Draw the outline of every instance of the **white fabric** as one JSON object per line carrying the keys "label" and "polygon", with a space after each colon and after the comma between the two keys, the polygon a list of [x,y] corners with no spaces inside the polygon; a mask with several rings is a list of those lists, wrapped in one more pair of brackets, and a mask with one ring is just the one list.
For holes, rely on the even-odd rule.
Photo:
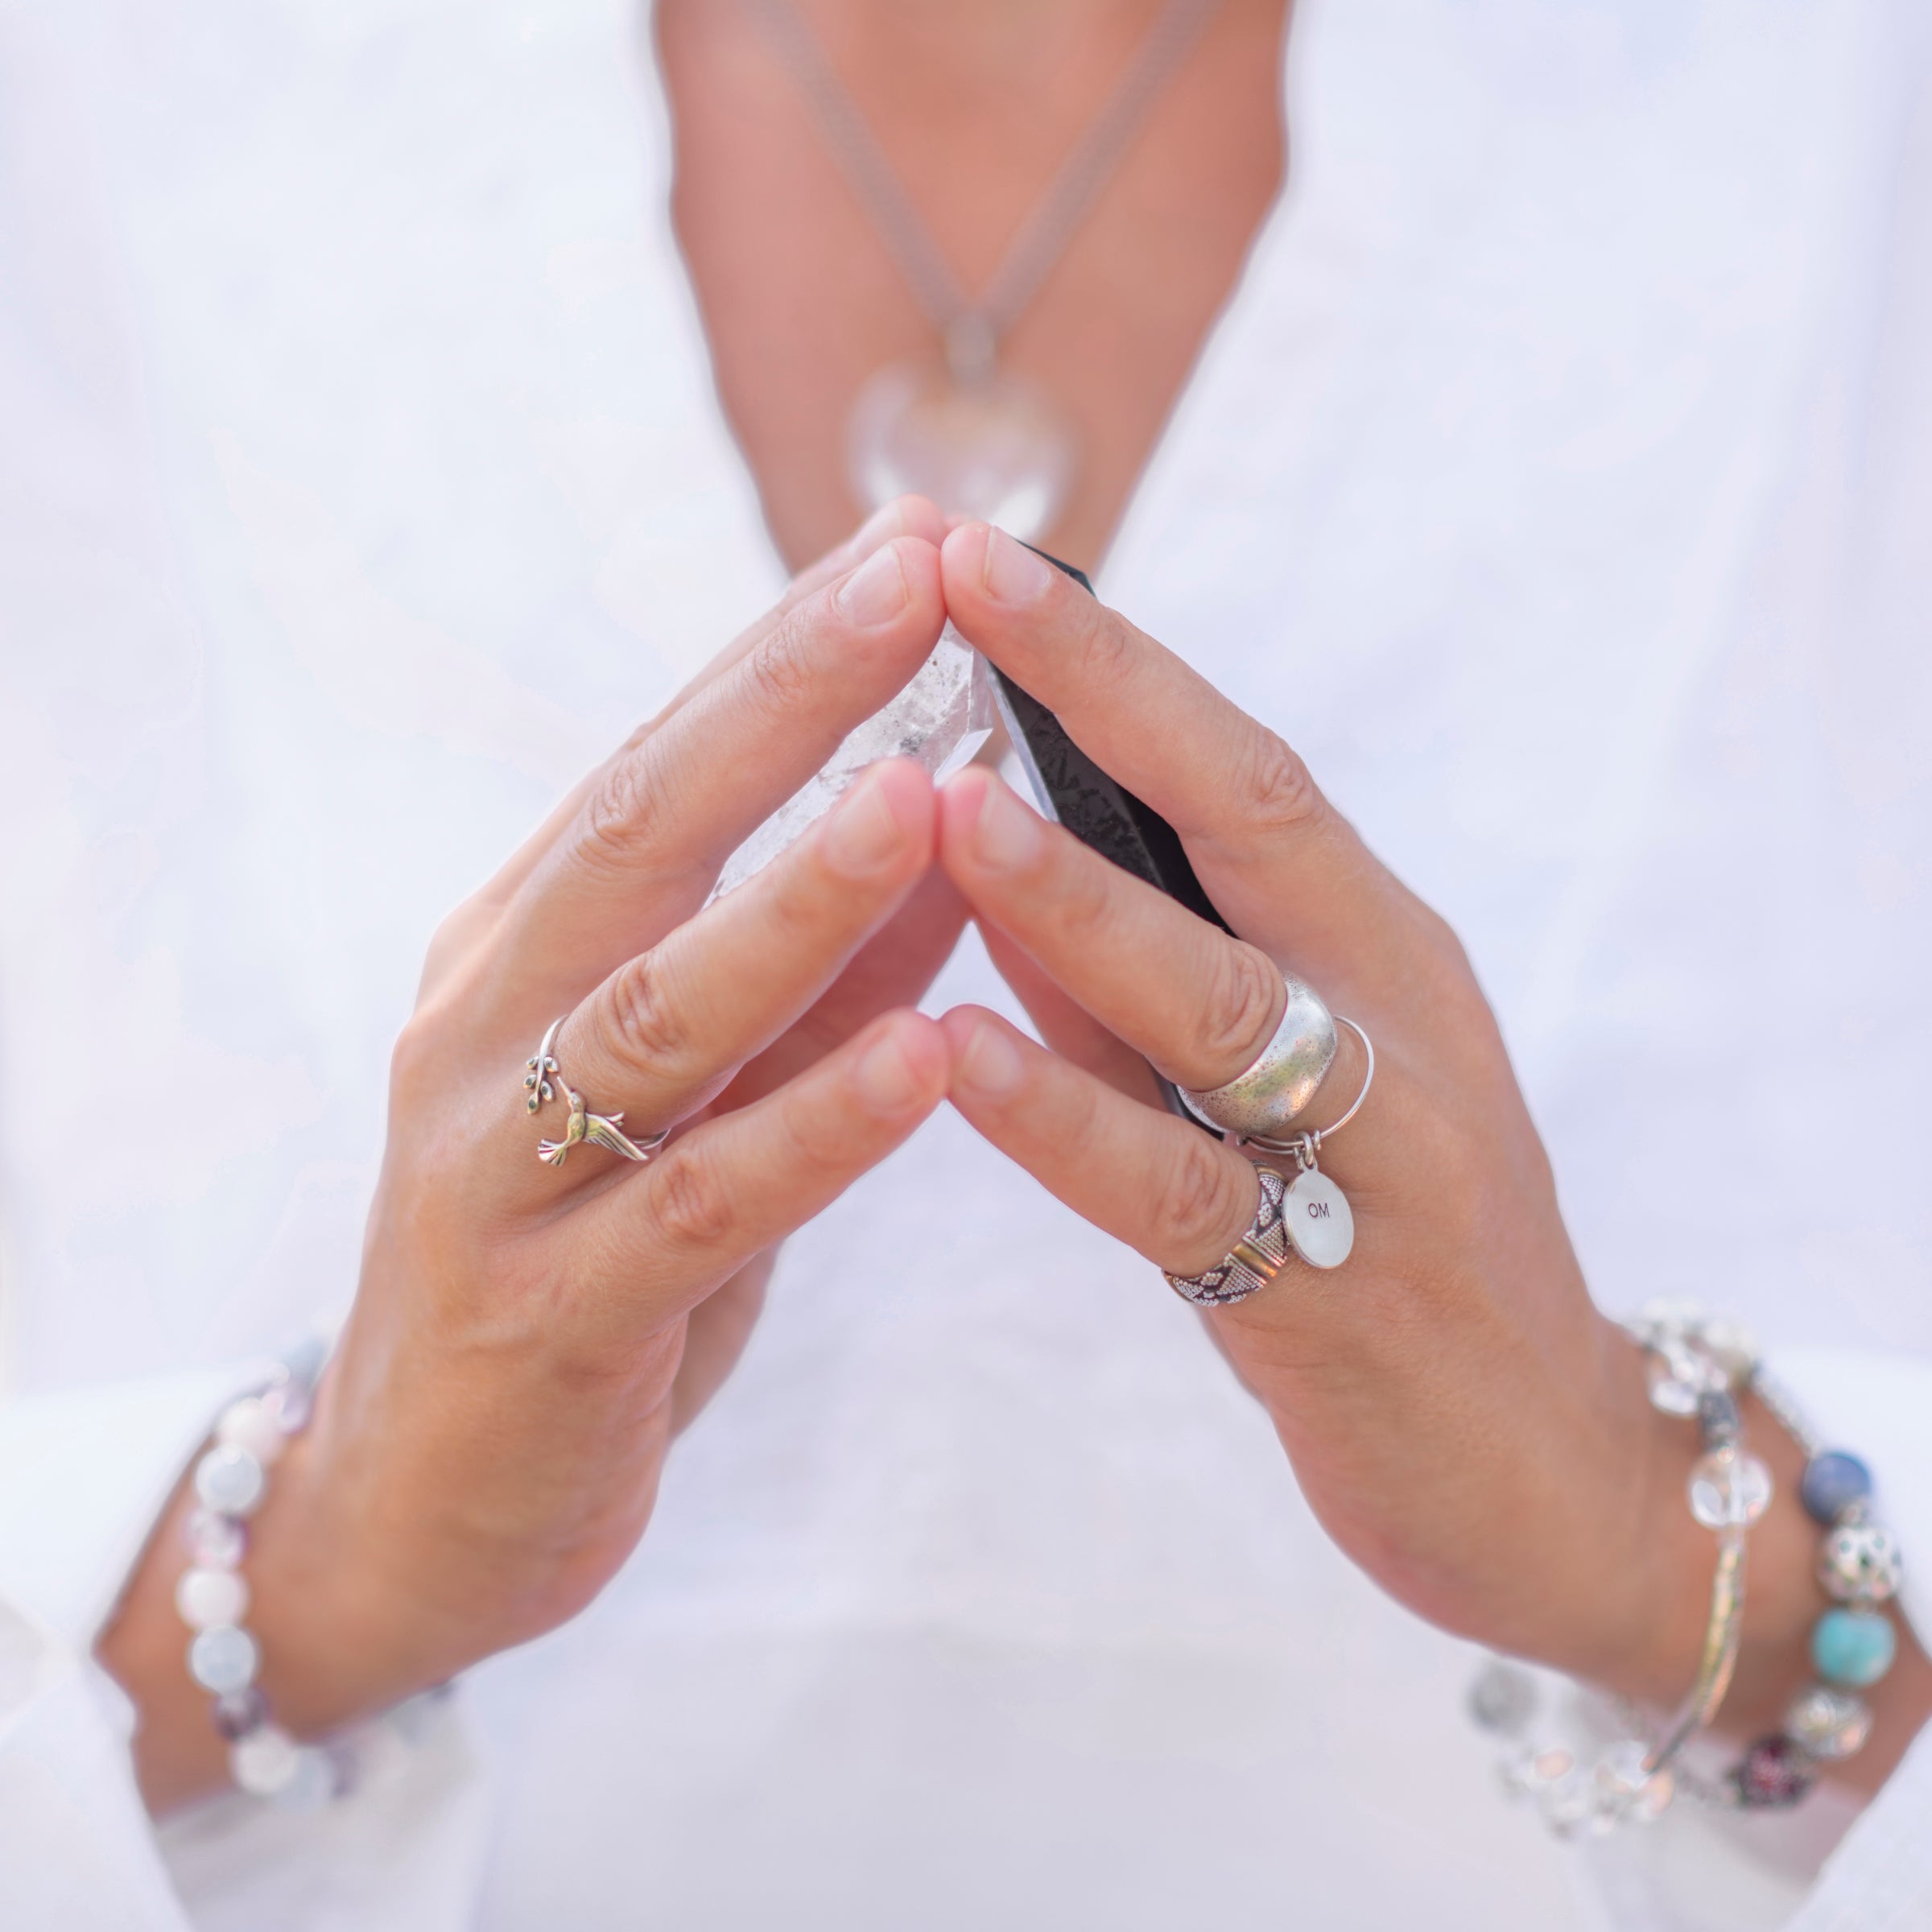
{"label": "white fabric", "polygon": [[[193,1434],[196,1365],[267,1349],[347,1294],[379,1143],[385,1062],[431,928],[578,772],[769,598],[781,576],[720,417],[667,221],[663,112],[630,0],[218,0],[163,18],[124,0],[0,9],[0,1055],[8,1376],[68,1445],[0,1462],[5,1520],[39,1525],[0,1565],[9,1702],[0,1736],[0,1869],[13,1925],[877,1926],[1769,1926],[1804,1886],[1675,1814],[1607,1893],[1499,1801],[1459,1710],[1467,1655],[1385,1601],[1327,1545],[1260,1417],[1150,1269],[1046,1201],[947,1115],[792,1245],[742,1370],[677,1454],[639,1556],[576,1624],[476,1672],[466,1693],[480,1772],[447,1740],[406,1773],[411,1798],[303,1824],[229,1804],[169,1829],[170,1898],[120,1765],[126,1716],[84,1659],[86,1617],[52,1627],[8,1577],[90,1604]],[[1741,1307],[1784,1352],[1821,1341],[1892,1357],[1893,1380],[1853,1381],[1845,1435],[1901,1470],[1893,1501],[1924,1513],[1932,1411],[1900,1357],[1932,1356],[1928,1028],[1932,410],[1932,132],[1925,10],[1906,0],[1307,0],[1289,59],[1295,175],[1125,522],[1101,588],[1295,741],[1380,851],[1459,926],[1502,1015],[1597,1294],[1615,1307],[1671,1289]],[[1805,1908],[1808,1929],[1926,1922],[1932,1766],[1922,1741]],[[967,948],[934,996],[1009,1003]]]}

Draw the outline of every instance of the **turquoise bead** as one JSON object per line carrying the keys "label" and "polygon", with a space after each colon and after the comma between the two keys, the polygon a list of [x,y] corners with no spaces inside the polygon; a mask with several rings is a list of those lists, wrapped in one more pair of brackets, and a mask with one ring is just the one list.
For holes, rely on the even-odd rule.
{"label": "turquoise bead", "polygon": [[1865,1687],[1881,1679],[1893,1663],[1897,1645],[1895,1629],[1888,1617],[1868,1611],[1835,1608],[1823,1615],[1814,1629],[1811,1642],[1812,1658],[1821,1676],[1831,1683],[1854,1687]]}

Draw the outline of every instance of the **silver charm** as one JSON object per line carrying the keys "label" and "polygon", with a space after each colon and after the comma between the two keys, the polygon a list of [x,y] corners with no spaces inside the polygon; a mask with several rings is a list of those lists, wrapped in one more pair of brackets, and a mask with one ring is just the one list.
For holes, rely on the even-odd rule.
{"label": "silver charm", "polygon": [[634,1141],[622,1132],[623,1112],[605,1116],[590,1112],[582,1095],[572,1088],[563,1075],[552,1049],[564,1020],[560,1017],[547,1030],[537,1055],[528,1060],[523,1085],[526,1092],[526,1110],[534,1115],[561,1089],[567,1108],[565,1129],[562,1140],[541,1139],[537,1156],[545,1164],[560,1167],[572,1147],[585,1142],[600,1146],[637,1163],[646,1163],[662,1149],[670,1136],[668,1129],[641,1143]]}
{"label": "silver charm", "polygon": [[1326,1269],[1338,1267],[1346,1261],[1352,1249],[1354,1227],[1352,1209],[1340,1188],[1317,1167],[1312,1149],[1305,1156],[1297,1154],[1306,1162],[1287,1191],[1283,1209],[1284,1228],[1298,1256],[1314,1267]]}

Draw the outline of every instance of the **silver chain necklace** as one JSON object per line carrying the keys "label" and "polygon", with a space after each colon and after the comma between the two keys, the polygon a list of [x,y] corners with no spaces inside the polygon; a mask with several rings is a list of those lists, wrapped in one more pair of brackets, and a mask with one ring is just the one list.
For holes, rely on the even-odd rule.
{"label": "silver chain necklace", "polygon": [[941,343],[942,356],[890,365],[863,384],[847,419],[848,478],[859,497],[872,508],[907,492],[928,496],[949,511],[995,522],[1025,539],[1044,535],[1063,506],[1078,469],[1078,438],[1064,409],[1043,386],[999,366],[998,349],[1052,270],[1220,0],[1168,0],[1121,80],[1022,223],[977,300],[963,286],[815,35],[790,0],[745,0],[753,15],[810,104],[835,159]]}

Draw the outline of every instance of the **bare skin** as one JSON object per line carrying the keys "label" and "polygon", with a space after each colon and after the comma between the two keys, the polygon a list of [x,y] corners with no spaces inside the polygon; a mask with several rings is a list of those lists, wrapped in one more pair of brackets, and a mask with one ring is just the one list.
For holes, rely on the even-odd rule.
{"label": "bare skin", "polygon": [[[438,934],[392,1069],[389,1137],[355,1303],[308,1429],[277,1464],[246,1563],[267,1694],[284,1725],[318,1735],[564,1621],[591,1600],[634,1548],[649,1519],[667,1444],[727,1373],[756,1314],[773,1248],[909,1134],[943,1097],[947,1054],[935,1022],[909,1009],[955,943],[964,912],[931,861],[935,801],[925,774],[904,762],[877,766],[800,843],[718,905],[700,910],[721,862],[928,654],[943,620],[932,506],[895,508],[821,567],[582,785]],[[138,1707],[136,1770],[156,1812],[218,1785],[226,1770],[173,1604],[191,1500],[184,1484],[139,1564],[100,1653]],[[524,1060],[559,1012],[559,1059],[570,1080],[644,1136],[679,1125],[669,1148],[646,1166],[584,1144],[564,1167],[543,1164],[518,1082]]]}
{"label": "bare skin", "polygon": [[[635,1092],[636,1067],[571,1046],[572,1078],[641,1133],[687,1117],[721,1150],[700,1170],[733,1233],[663,1261],[661,1219],[643,1212],[613,1241],[612,1201],[663,1182],[574,1154],[572,1213],[537,1228],[497,1226],[487,1253],[455,1239],[464,1179],[419,1158],[439,1094],[464,1092],[461,1133],[485,1144],[512,1111],[521,1179],[539,1175],[514,1090],[497,1091],[551,1017],[678,933],[701,898],[701,866],[671,867],[648,916],[613,935],[608,905],[563,906],[559,925],[600,963],[539,998],[516,993],[503,935],[551,853],[611,819],[613,777],[676,720],[676,707],[580,788],[497,883],[445,926],[398,1067],[392,1150],[355,1319],[312,1434],[279,1467],[249,1566],[274,1700],[297,1729],[320,1732],[566,1618],[597,1590],[643,1531],[667,1442],[728,1372],[758,1308],[771,1244],[913,1128],[941,1092],[1070,1204],[1176,1269],[1217,1260],[1253,1211],[1251,1179],[1198,1167],[1205,1137],[1153,1116],[1141,1054],[1201,1084],[1245,1064],[1270,1015],[1236,1012],[1208,1042],[1084,980],[1053,935],[1066,893],[1020,867],[997,879],[975,844],[989,781],[972,774],[946,799],[939,848],[1058,1058],[974,1012],[949,1015],[941,1034],[908,1013],[963,916],[943,878],[919,879],[933,835],[906,779],[902,848],[857,927],[827,927],[764,1011],[784,1021],[755,1051],[711,1015],[712,1056],[679,1094]],[[1687,1682],[1709,1581],[1710,1543],[1682,1507],[1689,1445],[1644,1402],[1635,1352],[1590,1310],[1513,1076],[1453,937],[1377,866],[1311,789],[1256,795],[1248,818],[1185,785],[1220,759],[1136,761],[1139,720],[1174,702],[1232,729],[1204,687],[1137,699],[1106,680],[1061,687],[1027,651],[1068,613],[1015,613],[988,592],[984,533],[957,532],[929,565],[945,522],[929,505],[900,514],[919,611],[894,645],[908,673],[941,604],[1182,826],[1204,876],[1265,954],[1290,958],[1390,1044],[1377,1113],[1337,1146],[1331,1166],[1364,1213],[1360,1294],[1337,1313],[1273,1294],[1214,1317],[1215,1337],[1271,1414],[1314,1504],[1340,1544],[1395,1594],[1441,1623],[1664,1702]],[[786,557],[811,555],[857,519],[842,473],[844,411],[873,368],[927,345],[928,334],[784,72],[735,6],[663,0],[657,18],[678,134],[677,219],[729,414]],[[1285,0],[1228,0],[1009,347],[1013,365],[1053,386],[1086,431],[1088,466],[1052,547],[1077,561],[1099,557],[1280,183],[1279,59]],[[980,282],[1153,16],[1155,0],[800,0],[967,282]],[[138,1572],[102,1653],[142,1711],[137,1762],[159,1810],[219,1782],[221,1757],[180,1660],[179,1501]],[[1728,1717],[1745,1731],[1768,1728],[1803,1673],[1802,1636],[1818,1608],[1791,1452],[1761,1415],[1753,1437],[1781,1476],[1780,1503],[1755,1535],[1748,1645]],[[1141,1188],[1137,1208],[1055,1159],[1036,1129],[1057,1104],[1111,1123],[1123,1159],[1201,1183]],[[1908,1637],[1850,1781],[1874,1785],[1932,1710],[1932,1667]],[[754,1228],[746,1203],[772,1198],[772,1120],[839,1120],[849,1168],[813,1173]],[[438,1018],[453,988],[487,988],[505,1017],[459,1051]],[[1419,1000],[1443,1001],[1468,1021],[1453,1066],[1402,1033]],[[1284,837],[1320,890],[1291,895],[1308,916],[1278,932],[1265,906]],[[896,1100],[867,1089],[858,1069],[881,1041],[904,1059]],[[516,1419],[515,1455],[480,1458],[477,1412]],[[710,684],[768,653],[768,625],[724,654]],[[1500,1133],[1459,1133],[1456,1092],[1480,1096]],[[1535,1525],[1544,1588],[1521,1589],[1524,1525]],[[815,597],[855,560],[844,555],[809,577],[794,602]],[[987,1038],[1002,1042],[1020,1075],[988,1078]],[[530,1296],[576,1321],[532,1334]],[[702,829],[712,851],[759,803]],[[581,1237],[580,1270],[543,1245]],[[778,753],[808,770],[814,747],[792,739]],[[1447,1199],[1480,1204],[1451,1227],[1436,1212]]]}
{"label": "bare skin", "polygon": [[[778,547],[794,562],[824,549],[864,514],[844,479],[844,416],[860,385],[881,365],[935,347],[931,331],[832,160],[806,103],[746,10],[726,0],[665,0],[658,10],[660,52],[676,126],[675,217],[708,332],[723,404],[753,469]],[[1086,458],[1075,496],[1046,546],[1075,562],[1097,561],[1282,181],[1286,154],[1279,90],[1286,0],[1225,0],[1007,346],[1008,361],[1049,386],[1078,422]],[[1155,0],[799,0],[964,285],[980,287],[1062,158],[1099,109],[1158,9]]]}
{"label": "bare skin", "polygon": [[[1651,1408],[1636,1346],[1592,1306],[1558,1210],[1554,1181],[1489,1009],[1454,934],[1368,853],[1288,747],[1157,645],[1004,535],[970,525],[943,547],[947,609],[966,636],[1056,711],[1084,747],[1177,826],[1209,894],[1245,939],[1232,939],[1047,824],[983,770],[953,779],[942,799],[940,857],[1052,1050],[976,1007],[947,1014],[953,1102],[979,1129],[1068,1205],[1176,1274],[1215,1265],[1253,1219],[1258,1191],[1248,1160],[1158,1107],[1147,1063],[1191,1088],[1217,1086],[1251,1063],[1281,1016],[1281,967],[1291,965],[1372,1032],[1378,1065],[1370,1104],[1321,1159],[1358,1209],[1356,1251],[1333,1276],[1296,1268],[1252,1298],[1208,1314],[1214,1339],[1271,1415],[1308,1500],[1340,1546],[1397,1599],[1443,1626],[1663,1707],[1690,1685],[1707,1614],[1715,1544],[1685,1506],[1696,1431]],[[1753,1532],[1744,1649],[1724,1720],[1741,1738],[1772,1732],[1807,1674],[1806,1637],[1826,1601],[1810,1571],[1819,1533],[1798,1504],[1798,1452],[1755,1403],[1751,1439],[1777,1478],[1777,1505]],[[1873,1736],[1840,1773],[1852,1790],[1875,1790],[1932,1711],[1932,1664],[1902,1624],[1899,1662],[1872,1695]],[[1361,1086],[1363,1054],[1348,1042],[1308,1124],[1331,1121]]]}

